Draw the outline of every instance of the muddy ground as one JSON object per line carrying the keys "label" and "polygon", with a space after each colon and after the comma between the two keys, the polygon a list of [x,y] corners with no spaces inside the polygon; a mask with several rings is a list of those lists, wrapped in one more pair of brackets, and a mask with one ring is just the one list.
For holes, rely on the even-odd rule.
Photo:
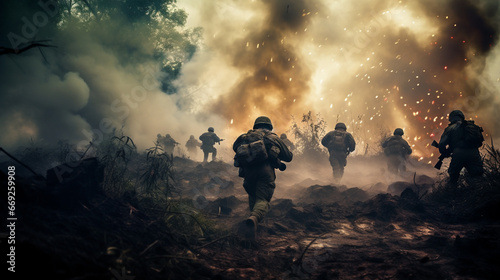
{"label": "muddy ground", "polygon": [[[345,170],[350,185],[328,183],[328,176],[309,175],[319,168],[310,165],[311,172],[304,169],[300,173],[291,166],[285,173],[278,174],[277,188],[270,213],[258,227],[258,244],[250,244],[238,234],[239,223],[248,216],[247,199],[236,170],[232,165],[221,162],[203,164],[176,157],[175,163],[179,205],[186,205],[167,212],[162,205],[155,205],[131,197],[110,198],[97,187],[82,191],[81,187],[96,183],[91,181],[81,182],[81,186],[65,185],[63,191],[57,187],[48,188],[45,179],[19,176],[16,182],[16,277],[27,273],[52,279],[500,279],[500,231],[498,197],[468,212],[453,211],[456,204],[440,203],[430,198],[428,190],[432,191],[431,176],[401,178],[399,185],[381,180],[366,180],[369,175],[364,174],[357,187],[353,182],[352,170]],[[2,232],[2,258],[6,258],[8,232]],[[7,200],[2,196],[1,209],[7,209]],[[2,172],[1,182],[4,187],[7,179]],[[6,211],[2,211],[2,221],[6,220]],[[381,176],[375,171],[373,177]]]}

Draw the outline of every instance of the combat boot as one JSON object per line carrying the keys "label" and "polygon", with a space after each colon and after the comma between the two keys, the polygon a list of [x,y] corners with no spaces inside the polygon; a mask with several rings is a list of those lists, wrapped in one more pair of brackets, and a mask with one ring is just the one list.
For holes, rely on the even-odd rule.
{"label": "combat boot", "polygon": [[247,227],[246,238],[248,238],[250,240],[255,241],[256,239],[257,227],[258,221],[257,217],[252,215],[245,221]]}

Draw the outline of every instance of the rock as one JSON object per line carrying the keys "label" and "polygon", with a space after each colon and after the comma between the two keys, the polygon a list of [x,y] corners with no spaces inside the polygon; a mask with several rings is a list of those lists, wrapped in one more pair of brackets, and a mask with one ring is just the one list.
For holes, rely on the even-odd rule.
{"label": "rock", "polygon": [[340,201],[342,197],[338,188],[334,186],[328,185],[323,186],[321,185],[313,185],[305,190],[302,198],[298,200],[304,203],[331,203],[335,202]]}
{"label": "rock", "polygon": [[270,210],[268,214],[271,217],[280,217],[285,215],[291,208],[295,206],[291,199],[279,199],[271,201],[271,205]]}
{"label": "rock", "polygon": [[341,191],[341,196],[343,196],[344,200],[347,200],[348,202],[365,201],[370,198],[370,197],[367,192],[359,188],[355,187],[356,188],[350,188],[342,192]]}
{"label": "rock", "polygon": [[308,204],[310,205],[306,205],[303,207],[292,207],[288,212],[286,216],[304,225],[305,224],[317,219],[322,212],[322,208],[318,206],[313,204]]}
{"label": "rock", "polygon": [[387,191],[388,186],[385,184],[381,182],[377,182],[379,183],[374,184],[367,189],[368,192],[374,194],[382,193]]}
{"label": "rock", "polygon": [[384,221],[390,221],[397,217],[400,211],[399,210],[397,199],[393,196],[389,194],[379,194],[371,199],[364,203],[361,210],[362,214],[368,217],[373,218]]}
{"label": "rock", "polygon": [[394,195],[401,195],[401,194],[404,190],[408,188],[412,188],[414,185],[415,184],[403,181],[398,181],[393,183],[392,183],[388,186],[387,191],[387,193]]}
{"label": "rock", "polygon": [[[405,189],[410,188],[419,196],[420,196],[427,192],[431,191],[434,183],[434,180],[427,176],[423,175],[419,176],[421,182],[428,182],[426,183],[418,183],[416,184],[412,182],[398,181],[393,183],[388,186],[387,191],[389,193],[393,195],[401,195],[401,194]],[[432,181],[432,183],[428,183]]]}

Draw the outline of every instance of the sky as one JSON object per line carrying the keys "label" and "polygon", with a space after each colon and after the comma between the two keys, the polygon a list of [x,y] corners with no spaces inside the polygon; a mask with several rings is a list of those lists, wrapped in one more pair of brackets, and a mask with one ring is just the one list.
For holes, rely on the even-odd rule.
{"label": "sky", "polygon": [[[376,152],[381,139],[401,126],[417,157],[435,156],[430,143],[439,136],[447,125],[447,114],[455,109],[460,109],[484,128],[486,136],[500,140],[499,110],[500,100],[500,47],[498,43],[500,19],[500,4],[496,1],[449,0],[445,1],[391,1],[387,0],[333,1],[243,1],[233,0],[209,1],[179,0],[176,5],[188,13],[187,28],[202,27],[201,45],[190,60],[184,63],[179,78],[174,82],[178,92],[171,94],[163,93],[156,79],[163,77],[157,60],[132,61],[125,53],[110,52],[105,45],[114,38],[98,33],[55,38],[59,45],[57,52],[32,52],[17,56],[0,56],[0,124],[4,131],[0,137],[0,146],[11,149],[37,141],[51,144],[64,139],[83,147],[91,140],[97,142],[114,128],[119,128],[143,150],[153,145],[157,134],[170,134],[183,145],[190,135],[200,136],[211,125],[220,137],[225,139],[220,148],[222,158],[230,160],[232,139],[251,128],[255,119],[261,115],[270,116],[277,133],[289,132],[293,121],[299,122],[309,111],[326,121],[327,130],[332,130],[337,122],[344,122],[359,144],[356,153]],[[151,51],[138,34],[127,39],[145,53]],[[123,25],[123,32],[130,31]]]}

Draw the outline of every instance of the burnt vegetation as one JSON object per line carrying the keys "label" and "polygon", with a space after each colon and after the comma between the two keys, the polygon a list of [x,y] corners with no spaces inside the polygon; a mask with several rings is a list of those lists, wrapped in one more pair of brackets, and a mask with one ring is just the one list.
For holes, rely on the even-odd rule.
{"label": "burnt vegetation", "polygon": [[[486,173],[480,180],[471,181],[466,174],[458,187],[450,188],[443,180],[435,182],[429,191],[424,191],[417,177],[398,195],[339,185],[296,185],[294,197],[273,199],[271,211],[258,229],[259,247],[249,247],[237,233],[238,224],[248,213],[246,197],[234,166],[220,161],[204,164],[166,154],[158,143],[143,151],[139,151],[130,137],[121,134],[110,136],[97,143],[90,143],[80,151],[62,141],[53,150],[33,143],[13,154],[38,170],[45,169],[42,179],[4,155],[1,166],[16,165],[16,212],[20,221],[17,231],[18,269],[21,273],[34,270],[41,275],[49,275],[54,279],[133,279],[233,279],[238,278],[261,279],[344,279],[349,278],[378,279],[383,278],[406,279],[452,279],[456,278],[489,279],[500,276],[498,263],[500,196],[500,151],[491,144],[483,148]],[[312,121],[306,119],[308,133],[319,133]],[[7,201],[2,198],[2,208],[6,207]],[[7,175],[1,173],[2,183]],[[60,161],[64,154],[67,162]]]}

